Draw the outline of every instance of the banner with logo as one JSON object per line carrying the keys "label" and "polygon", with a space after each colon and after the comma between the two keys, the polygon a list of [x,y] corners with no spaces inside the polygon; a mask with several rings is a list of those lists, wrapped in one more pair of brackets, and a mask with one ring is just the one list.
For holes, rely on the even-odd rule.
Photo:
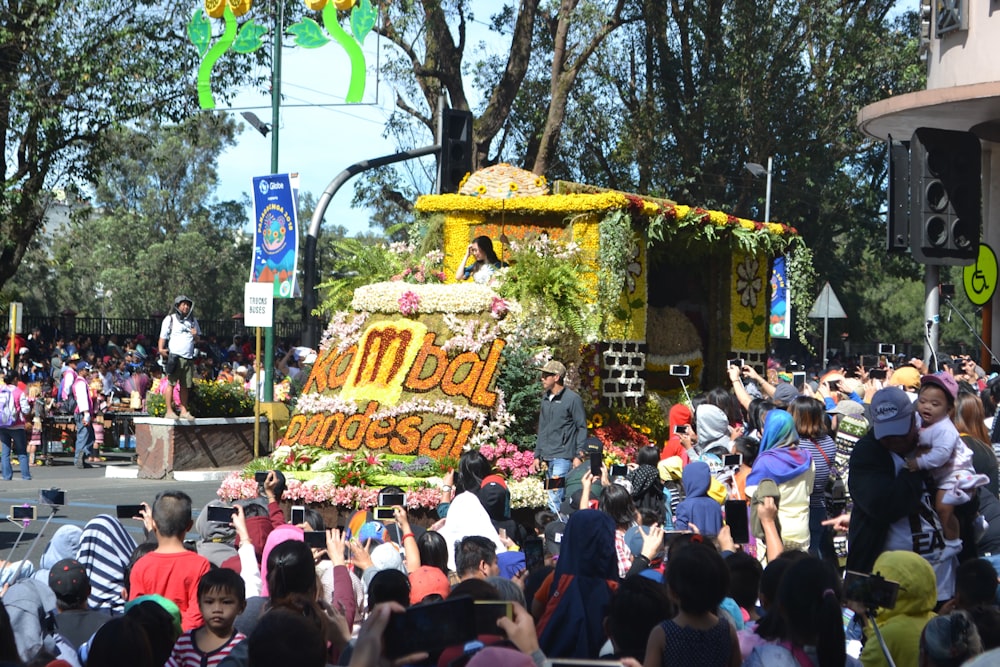
{"label": "banner with logo", "polygon": [[254,202],[254,248],[250,281],[274,284],[274,298],[290,298],[297,295],[296,274],[298,246],[297,201],[297,178],[286,173],[252,178]]}
{"label": "banner with logo", "polygon": [[789,338],[791,330],[790,321],[791,308],[790,303],[790,291],[788,285],[786,257],[780,256],[774,259],[771,276],[771,298],[769,322],[770,336],[774,338]]}

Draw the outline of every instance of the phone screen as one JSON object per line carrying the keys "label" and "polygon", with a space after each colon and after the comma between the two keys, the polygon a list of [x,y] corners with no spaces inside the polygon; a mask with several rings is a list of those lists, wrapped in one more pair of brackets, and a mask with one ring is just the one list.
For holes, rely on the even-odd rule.
{"label": "phone screen", "polygon": [[497,625],[497,621],[501,618],[513,619],[513,611],[511,602],[507,601],[481,600],[475,600],[476,631],[477,635],[502,635],[506,634]]}
{"label": "phone screen", "polygon": [[561,477],[552,477],[550,478],[546,478],[544,485],[544,489],[549,490],[563,488],[565,487],[565,478]]}
{"label": "phone screen", "polygon": [[387,521],[394,520],[395,516],[393,507],[375,507],[373,510],[373,516],[374,520],[383,522]]}
{"label": "phone screen", "polygon": [[726,523],[730,528],[730,533],[733,540],[736,544],[749,544],[749,526],[747,510],[747,504],[745,500],[727,500],[725,503],[725,513]]}
{"label": "phone screen", "polygon": [[727,468],[739,468],[742,463],[742,454],[732,454],[723,456],[723,466]]}
{"label": "phone screen", "polygon": [[224,507],[210,506],[206,508],[207,518],[209,521],[222,523],[230,523],[234,514],[236,513],[236,509],[231,507]]}
{"label": "phone screen", "polygon": [[439,601],[415,605],[408,608],[404,613],[391,615],[384,636],[386,657],[393,659],[413,653],[424,651],[430,654],[431,660],[436,661],[439,654],[447,647],[464,644],[476,638],[476,612],[472,598],[464,596]]}
{"label": "phone screen", "polygon": [[14,505],[16,506],[11,506],[10,511],[11,519],[16,520],[32,520],[36,519],[36,508],[32,506]]}
{"label": "phone screen", "polygon": [[590,470],[592,475],[596,477],[600,477],[602,465],[602,454],[599,452],[592,452],[590,455]]}
{"label": "phone screen", "polygon": [[384,507],[403,506],[405,505],[405,494],[401,493],[381,493],[379,496],[379,505]]}
{"label": "phone screen", "polygon": [[806,372],[792,372],[792,383],[795,388],[801,392],[804,386],[806,378]]}
{"label": "phone screen", "polygon": [[326,548],[326,533],[322,531],[307,531],[309,530],[303,532],[304,542],[310,547],[320,549]]}
{"label": "phone screen", "polygon": [[543,540],[539,537],[528,537],[522,546],[526,561],[526,567],[530,572],[543,566],[544,562],[544,549]]}
{"label": "phone screen", "polygon": [[609,474],[611,478],[627,476],[628,472],[627,466],[622,464],[613,464],[610,469]]}
{"label": "phone screen", "polygon": [[135,505],[116,505],[116,517],[120,519],[128,519],[140,516],[140,513],[143,507],[140,503]]}
{"label": "phone screen", "polygon": [[256,483],[261,484],[261,485],[265,483],[268,475],[268,471],[259,471],[254,473],[254,478]]}
{"label": "phone screen", "polygon": [[65,491],[57,489],[45,489],[39,491],[40,502],[52,505],[65,505]]}
{"label": "phone screen", "polygon": [[293,525],[299,525],[305,522],[305,510],[304,506],[292,506],[290,513],[290,523]]}

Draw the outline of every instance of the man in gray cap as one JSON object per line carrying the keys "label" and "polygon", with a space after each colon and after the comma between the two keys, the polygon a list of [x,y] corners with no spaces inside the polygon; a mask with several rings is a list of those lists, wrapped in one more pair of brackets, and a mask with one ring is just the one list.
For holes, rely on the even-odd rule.
{"label": "man in gray cap", "polygon": [[[587,436],[586,418],[581,398],[578,394],[564,386],[566,367],[560,362],[552,359],[541,368],[541,381],[544,392],[541,402],[533,472],[537,472],[540,460],[547,463],[546,480],[556,478],[564,481],[571,468],[574,454],[584,448]],[[561,487],[549,489],[549,508],[559,515],[565,489]]]}
{"label": "man in gray cap", "polygon": [[168,381],[170,385],[169,392],[166,396],[166,418],[177,419],[178,415],[174,410],[172,402],[173,392],[173,385],[179,383],[179,418],[187,420],[194,419],[187,408],[189,392],[194,380],[194,366],[195,344],[201,332],[197,319],[193,316],[193,301],[185,295],[180,295],[175,299],[172,312],[164,318],[161,327],[158,344],[158,350],[161,357],[165,358]]}

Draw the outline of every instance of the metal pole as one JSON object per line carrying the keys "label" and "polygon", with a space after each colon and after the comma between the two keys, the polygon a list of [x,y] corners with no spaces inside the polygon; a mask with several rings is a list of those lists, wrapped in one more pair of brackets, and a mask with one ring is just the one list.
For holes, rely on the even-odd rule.
{"label": "metal pole", "polygon": [[770,222],[770,213],[771,191],[772,181],[773,157],[769,157],[767,162],[766,183],[765,208],[765,222]]}
{"label": "metal pole", "polygon": [[[277,0],[278,11],[276,27],[273,33],[272,52],[272,76],[271,99],[272,105],[271,140],[271,174],[278,174],[280,121],[282,44],[284,5],[283,0]],[[264,369],[263,400],[269,402],[273,400],[274,348],[274,326],[265,328],[264,343]]]}
{"label": "metal pole", "polygon": [[260,373],[261,369],[260,363],[261,343],[261,327],[255,327],[255,351],[256,355],[255,362],[255,372],[254,379],[258,386],[254,388],[254,438],[253,442],[254,454],[255,459],[259,457],[260,443],[260,428],[261,398],[259,388]]}

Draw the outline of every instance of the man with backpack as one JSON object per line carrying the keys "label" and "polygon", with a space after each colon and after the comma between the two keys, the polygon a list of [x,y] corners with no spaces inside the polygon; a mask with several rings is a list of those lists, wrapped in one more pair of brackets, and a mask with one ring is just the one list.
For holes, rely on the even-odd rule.
{"label": "man with backpack", "polygon": [[2,449],[0,456],[0,473],[3,479],[8,481],[13,478],[11,458],[12,453],[17,456],[23,480],[31,480],[31,475],[27,451],[26,417],[30,414],[30,404],[24,392],[16,383],[16,374],[9,369],[3,376],[3,383],[0,387],[0,442]]}
{"label": "man with backpack", "polygon": [[187,420],[194,419],[188,409],[188,396],[194,380],[194,366],[195,344],[201,333],[199,324],[193,313],[193,301],[185,295],[179,295],[175,300],[172,312],[164,318],[161,326],[158,344],[158,352],[165,362],[164,370],[171,387],[166,395],[166,419],[177,419],[178,415],[174,410],[172,401],[174,384],[179,384],[179,418]]}

